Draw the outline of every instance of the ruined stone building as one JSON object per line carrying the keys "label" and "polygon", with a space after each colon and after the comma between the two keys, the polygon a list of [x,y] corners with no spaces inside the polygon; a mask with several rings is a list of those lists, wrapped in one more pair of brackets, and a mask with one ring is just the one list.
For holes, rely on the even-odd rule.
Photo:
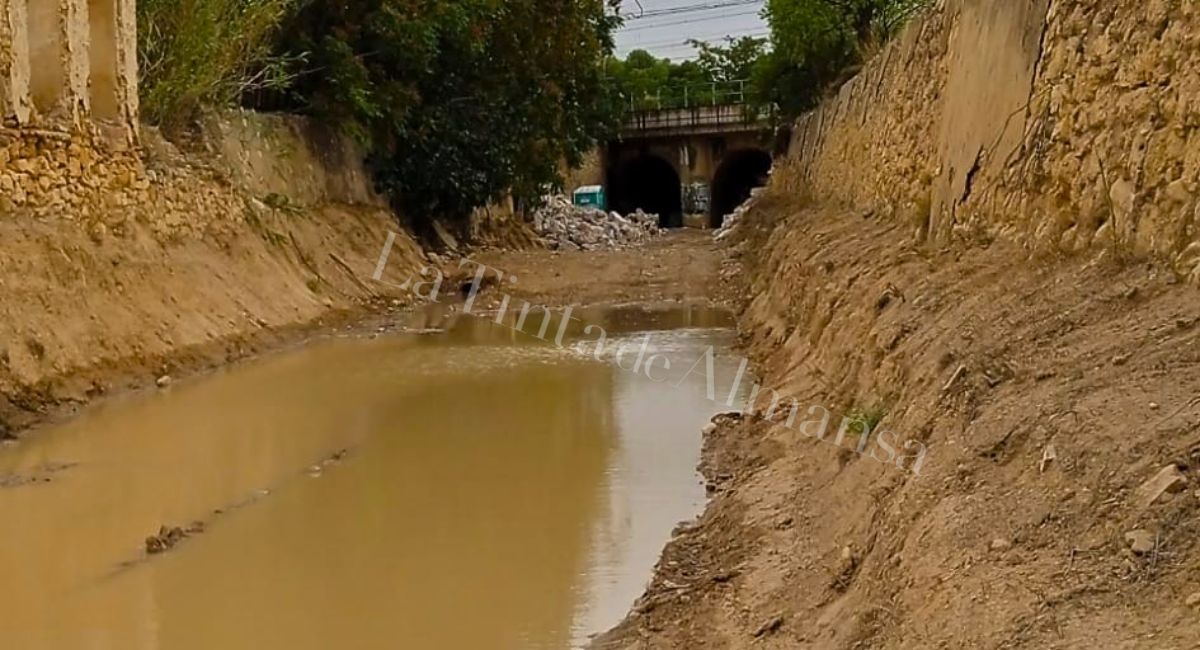
{"label": "ruined stone building", "polygon": [[129,139],[136,130],[137,101],[136,0],[0,0],[0,120],[6,128],[25,127],[71,132],[87,124],[100,126],[111,135],[123,134]]}

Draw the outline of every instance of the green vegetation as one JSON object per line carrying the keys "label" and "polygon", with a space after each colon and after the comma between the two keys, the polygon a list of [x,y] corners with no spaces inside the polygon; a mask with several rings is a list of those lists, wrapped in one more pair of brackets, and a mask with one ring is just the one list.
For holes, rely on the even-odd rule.
{"label": "green vegetation", "polygon": [[742,37],[717,45],[699,44],[696,60],[674,63],[637,50],[622,61],[612,57],[614,29],[620,24],[617,0],[140,0],[138,7],[143,117],[168,127],[186,124],[203,106],[241,105],[309,114],[342,128],[367,145],[377,182],[402,213],[414,219],[459,218],[510,193],[519,201],[533,200],[558,181],[559,161],[575,164],[615,127],[625,109],[738,100],[757,105],[778,105],[786,118],[806,110],[904,23],[927,0],[767,0],[765,13],[773,29],[770,40]]}
{"label": "green vegetation", "polygon": [[867,407],[855,407],[845,416],[848,423],[847,431],[861,437],[869,437],[887,415],[887,409],[879,404]]}
{"label": "green vegetation", "polygon": [[[734,81],[749,81],[743,99],[752,104],[778,106],[785,117],[794,117],[816,105],[829,87],[843,80],[902,28],[915,13],[927,4],[929,0],[767,0],[764,14],[771,26],[770,40],[748,37],[729,39],[722,45],[695,43],[699,51],[697,59],[675,63],[637,49],[623,61],[613,60],[607,69],[627,107],[636,109],[678,106],[697,103],[692,95],[708,83],[719,102],[742,89],[727,84]],[[712,100],[712,95],[702,95],[700,101]]]}
{"label": "green vegetation", "polygon": [[616,26],[615,1],[601,0],[311,0],[287,26],[281,52],[288,57],[304,56],[306,63],[292,89],[297,108],[337,124],[369,144],[376,180],[405,214],[415,218],[467,216],[471,210],[510,192],[519,200],[534,199],[556,180],[559,160],[577,164],[615,122],[617,113],[600,69],[612,49],[612,31]]}
{"label": "green vegetation", "polygon": [[915,13],[928,4],[928,0],[767,0],[765,14],[771,28],[771,50],[755,68],[755,86],[766,100],[777,103],[786,115],[795,116],[815,106],[829,86],[837,83],[896,33]]}
{"label": "green vegetation", "polygon": [[285,87],[290,78],[289,69],[296,61],[275,54],[275,40],[281,23],[293,13],[300,0],[139,0],[137,7],[139,30],[140,98],[142,115],[149,123],[177,126],[191,119],[202,106],[223,106],[233,104],[246,94],[266,88]]}
{"label": "green vegetation", "polygon": [[615,0],[185,0],[140,0],[138,9],[143,113],[148,122],[170,126],[186,124],[204,106],[244,105],[310,114],[340,127],[367,144],[378,184],[405,214],[417,219],[432,217],[457,218],[510,192],[520,200],[538,196],[557,179],[558,162],[577,163],[616,122],[620,106],[601,70],[612,50],[612,31],[619,23]]}
{"label": "green vegetation", "polygon": [[[622,101],[622,107],[636,110],[724,102],[735,96],[740,99],[744,88],[738,82],[751,80],[755,66],[766,52],[767,40],[758,38],[745,37],[737,39],[730,39],[723,45],[694,42],[699,52],[697,58],[676,63],[668,59],[659,59],[644,50],[634,50],[623,60],[613,58],[607,64],[606,73]],[[748,84],[743,92],[749,93],[751,89]]]}

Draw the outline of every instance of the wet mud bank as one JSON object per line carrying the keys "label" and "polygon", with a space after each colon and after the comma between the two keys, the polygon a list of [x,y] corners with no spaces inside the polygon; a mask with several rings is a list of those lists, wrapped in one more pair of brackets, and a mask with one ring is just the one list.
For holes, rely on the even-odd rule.
{"label": "wet mud bank", "polygon": [[[61,134],[37,129],[7,131],[0,139],[0,174],[7,174],[0,229],[0,437],[11,438],[39,423],[59,419],[98,397],[171,380],[302,339],[332,324],[350,322],[401,298],[386,285],[367,285],[387,233],[401,230],[385,202],[376,195],[352,141],[306,119],[235,111],[207,115],[186,138],[173,141],[144,124],[135,144],[117,145],[84,128]],[[397,233],[392,275],[403,278],[410,268],[425,262],[425,253],[406,232]]]}
{"label": "wet mud bank", "polygon": [[283,351],[335,333],[370,326],[364,324],[395,308],[388,300],[343,310],[332,310],[310,321],[301,322],[234,335],[208,343],[176,349],[156,355],[113,360],[44,380],[35,385],[21,388],[0,400],[0,417],[4,422],[4,441],[11,446],[44,428],[69,420],[91,405],[112,398],[138,392],[164,389],[178,381],[205,374],[270,353]]}
{"label": "wet mud bank", "polygon": [[[41,425],[62,421],[97,399],[140,389],[162,387],[178,379],[300,342],[406,306],[411,298],[381,282],[367,285],[386,234],[396,227],[387,211],[354,206],[329,206],[304,213],[269,211],[252,220],[215,224],[201,236],[162,240],[132,225],[124,235],[97,242],[75,224],[6,224],[5,272],[0,273],[0,292],[6,297],[5,341],[0,357],[0,437],[14,442]],[[424,251],[404,235],[387,276],[401,278],[426,262]]]}
{"label": "wet mud bank", "polygon": [[[345,329],[377,329],[421,308],[423,300],[401,285],[425,268],[442,270],[449,298],[476,262],[506,273],[503,285],[487,284],[479,303],[494,307],[500,293],[543,306],[709,301],[718,282],[716,252],[699,233],[675,233],[630,250],[556,253],[536,248],[483,252],[466,257],[429,255],[408,235],[397,229],[392,214],[374,207],[331,204],[316,208],[258,207],[200,227],[194,234],[164,238],[133,222],[118,237],[108,233],[100,240],[78,223],[6,224],[6,271],[0,274],[0,290],[9,306],[1,330],[8,342],[0,353],[0,439],[13,442],[41,426],[65,420],[96,399],[156,387]],[[378,278],[374,275],[390,235],[393,242]]]}
{"label": "wet mud bank", "polygon": [[[639,592],[675,522],[693,517],[703,508],[706,487],[694,471],[700,456],[700,430],[720,407],[705,396],[704,380],[686,371],[697,360],[716,353],[720,372],[732,375],[733,316],[725,309],[665,300],[651,306],[583,307],[563,338],[538,336],[490,310],[467,314],[462,302],[428,305],[360,323],[349,332],[248,361],[207,376],[170,382],[156,394],[115,397],[0,454],[0,474],[31,478],[0,492],[0,519],[21,523],[0,540],[0,572],[9,577],[13,597],[0,602],[12,616],[7,638],[29,650],[79,647],[101,637],[130,648],[282,645],[314,649],[351,641],[359,648],[391,648],[399,635],[429,647],[563,650],[618,622]],[[607,347],[593,356],[586,326],[603,327],[611,347],[644,351],[654,372],[639,371]]]}

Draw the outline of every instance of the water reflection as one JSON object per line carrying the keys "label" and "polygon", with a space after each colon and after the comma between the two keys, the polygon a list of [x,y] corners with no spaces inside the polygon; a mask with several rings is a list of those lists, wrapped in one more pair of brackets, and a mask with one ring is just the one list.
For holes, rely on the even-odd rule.
{"label": "water reflection", "polygon": [[[581,314],[584,323],[603,324],[614,338],[654,329],[653,345],[676,360],[669,382],[657,383],[477,318],[447,311],[426,313],[408,327],[446,330],[441,334],[334,339],[174,387],[165,393],[115,400],[0,456],[0,475],[29,475],[47,463],[78,462],[48,482],[0,490],[0,585],[5,645],[17,648],[499,648],[563,649],[616,622],[638,594],[671,528],[703,506],[703,490],[695,474],[701,426],[720,406],[706,400],[700,377],[673,386],[709,345],[729,346],[728,315],[697,307],[654,313],[632,308]],[[208,530],[164,556],[141,562],[140,540],[164,523],[179,524],[209,520]],[[351,451],[341,463],[310,474],[304,468],[342,447]]]}

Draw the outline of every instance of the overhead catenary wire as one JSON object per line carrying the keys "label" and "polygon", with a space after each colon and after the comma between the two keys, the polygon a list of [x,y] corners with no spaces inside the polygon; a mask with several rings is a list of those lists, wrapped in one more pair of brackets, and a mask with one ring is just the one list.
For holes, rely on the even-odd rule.
{"label": "overhead catenary wire", "polygon": [[635,42],[627,44],[629,49],[642,49],[672,45],[680,47],[692,47],[691,41],[696,41],[704,43],[712,43],[732,38],[752,37],[756,38],[769,36],[769,30],[755,29],[749,32],[745,32],[686,37],[677,37],[665,40],[647,42],[645,43]]}
{"label": "overhead catenary wire", "polygon": [[715,10],[725,8],[746,6],[756,4],[762,4],[764,0],[723,0],[725,1],[680,6],[632,13],[624,13],[620,15],[627,21],[635,21],[659,17]]}
{"label": "overhead catenary wire", "polygon": [[684,45],[661,47],[656,47],[652,54],[658,58],[675,59],[686,59],[691,58],[698,53],[698,49],[695,45],[689,44],[682,44]]}
{"label": "overhead catenary wire", "polygon": [[624,33],[633,33],[666,27],[705,22],[709,22],[715,20],[757,15],[759,10],[755,10],[747,12],[738,12],[725,14],[658,23],[639,25],[629,28],[622,28],[620,31]]}
{"label": "overhead catenary wire", "polygon": [[[693,58],[698,50],[688,41],[695,40],[706,43],[715,43],[729,39],[769,36],[769,27],[763,23],[762,8],[766,0],[625,0],[623,13],[628,14],[630,10],[641,9],[637,16],[616,30],[618,56],[624,56],[636,49],[648,50],[658,56],[679,59]],[[713,33],[723,28],[729,31]]]}
{"label": "overhead catenary wire", "polygon": [[654,55],[660,59],[665,59],[674,62],[680,62],[694,60],[698,52],[695,48],[681,48],[676,50],[664,50],[655,52]]}

